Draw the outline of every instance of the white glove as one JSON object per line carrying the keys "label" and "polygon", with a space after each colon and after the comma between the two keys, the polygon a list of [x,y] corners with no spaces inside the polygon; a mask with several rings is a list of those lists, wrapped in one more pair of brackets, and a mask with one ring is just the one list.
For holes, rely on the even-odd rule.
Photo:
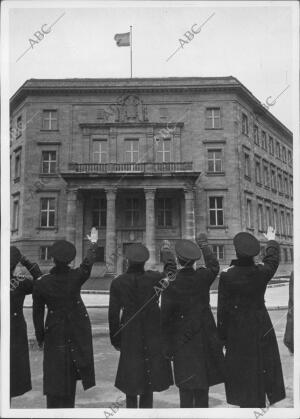
{"label": "white glove", "polygon": [[264,233],[265,238],[268,240],[275,240],[276,238],[276,232],[275,228],[274,228],[270,226],[269,226],[266,234]]}
{"label": "white glove", "polygon": [[97,243],[98,239],[98,232],[97,228],[93,227],[92,227],[90,235],[91,236],[87,235],[88,240],[92,243]]}

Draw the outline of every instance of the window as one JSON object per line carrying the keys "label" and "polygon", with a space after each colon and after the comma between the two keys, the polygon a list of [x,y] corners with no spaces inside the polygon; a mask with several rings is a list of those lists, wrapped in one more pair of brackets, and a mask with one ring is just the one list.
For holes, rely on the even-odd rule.
{"label": "window", "polygon": [[139,160],[139,141],[138,139],[134,139],[130,140],[131,139],[126,139],[125,142],[125,162],[130,163],[137,163]]}
{"label": "window", "polygon": [[171,160],[171,140],[169,139],[164,139],[157,142],[157,161],[160,162],[170,162]]}
{"label": "window", "polygon": [[131,226],[129,227],[135,226],[139,224],[140,212],[139,200],[136,198],[127,198],[125,202],[125,218],[126,226]]}
{"label": "window", "polygon": [[166,108],[161,108],[159,109],[160,119],[163,120],[167,120],[168,116],[168,109]]}
{"label": "window", "polygon": [[94,198],[92,201],[92,225],[95,227],[105,227],[106,225],[106,216],[107,212],[106,199],[102,198]]}
{"label": "window", "polygon": [[55,209],[56,202],[55,198],[41,198],[41,208],[40,213],[41,211],[40,218],[40,226],[45,228],[54,227],[55,225],[56,207]]}
{"label": "window", "polygon": [[223,226],[224,224],[223,200],[223,197],[210,197],[209,200],[209,222],[211,226]]}
{"label": "window", "polygon": [[206,127],[214,129],[221,128],[221,119],[220,108],[207,108],[206,111]]}
{"label": "window", "polygon": [[290,196],[293,197],[293,180],[290,180]]}
{"label": "window", "polygon": [[288,150],[288,163],[291,167],[292,163],[292,154],[291,150]]}
{"label": "window", "polygon": [[208,150],[208,172],[222,172],[222,150]]}
{"label": "window", "polygon": [[107,156],[108,158],[107,149],[107,140],[103,140],[105,139],[101,140],[93,140],[93,163],[107,163]]}
{"label": "window", "polygon": [[256,162],[255,167],[255,174],[256,182],[257,184],[261,184],[261,166],[260,162]]}
{"label": "window", "polygon": [[246,202],[246,222],[247,228],[252,228],[253,224],[252,221],[253,217],[252,214],[252,203],[251,199],[247,199]]}
{"label": "window", "polygon": [[271,188],[276,191],[276,174],[275,169],[272,169],[271,172]]}
{"label": "window", "polygon": [[15,153],[15,171],[14,175],[15,181],[19,180],[21,175],[21,153],[20,151]]}
{"label": "window", "polygon": [[278,228],[279,226],[278,217],[278,213],[277,209],[275,209],[273,210],[274,214],[274,218],[273,216],[274,222],[274,227],[276,231],[276,234],[279,234]]}
{"label": "window", "polygon": [[169,198],[164,198],[162,199],[158,199],[157,202],[157,223],[159,227],[171,227],[172,225],[172,200]]}
{"label": "window", "polygon": [[283,193],[283,189],[282,176],[279,172],[278,175],[278,189],[279,193]]}
{"label": "window", "polygon": [[286,248],[283,249],[284,253],[284,262],[288,262],[288,249]]}
{"label": "window", "polygon": [[56,151],[42,151],[42,173],[45,174],[51,174],[56,173],[57,160]]}
{"label": "window", "polygon": [[41,246],[40,249],[40,259],[41,261],[45,261],[46,262],[51,261],[52,257],[50,255],[49,251],[51,246]]}
{"label": "window", "polygon": [[284,177],[284,192],[288,197],[289,193],[288,180],[288,178],[286,177]]}
{"label": "window", "polygon": [[43,113],[43,124],[42,126],[44,130],[57,130],[58,128],[57,110],[44,110]]}
{"label": "window", "polygon": [[266,132],[264,131],[262,131],[262,148],[265,150],[267,150],[267,145]]}
{"label": "window", "polygon": [[263,231],[264,226],[263,223],[263,208],[261,204],[258,204],[258,229],[259,231]]}
{"label": "window", "polygon": [[292,235],[291,218],[289,213],[287,213],[286,220],[286,232],[288,236],[291,236]]}
{"label": "window", "polygon": [[243,113],[242,116],[242,133],[246,135],[248,135],[249,130],[248,127],[248,119],[247,115]]}
{"label": "window", "polygon": [[22,134],[23,129],[22,124],[22,115],[21,115],[17,117],[17,125],[16,130],[17,128],[16,137],[17,138],[19,138]]}
{"label": "window", "polygon": [[283,145],[282,148],[282,159],[285,164],[287,160],[287,158],[286,149]]}
{"label": "window", "polygon": [[285,222],[284,211],[281,211],[280,216],[280,233],[283,235],[285,235]]}
{"label": "window", "polygon": [[264,185],[267,187],[271,186],[269,184],[269,170],[268,166],[264,166]]}
{"label": "window", "polygon": [[269,136],[269,153],[272,155],[274,155],[274,142],[273,137]]}
{"label": "window", "polygon": [[266,208],[266,229],[270,226],[272,226],[271,213],[270,208],[268,205]]}
{"label": "window", "polygon": [[276,157],[280,159],[281,157],[281,147],[279,142],[276,142]]}
{"label": "window", "polygon": [[290,256],[292,263],[293,261],[294,258],[293,257],[293,250],[294,249],[290,248]]}
{"label": "window", "polygon": [[12,230],[14,231],[18,230],[19,226],[19,199],[15,199],[13,202],[13,209],[12,226]]}
{"label": "window", "polygon": [[104,256],[104,248],[103,246],[99,246],[96,248],[95,257],[95,262],[103,262],[105,261]]}
{"label": "window", "polygon": [[224,260],[224,245],[212,245],[212,250],[214,254],[218,260]]}
{"label": "window", "polygon": [[245,176],[249,178],[251,178],[251,173],[250,158],[249,154],[245,153],[244,156],[245,172]]}
{"label": "window", "polygon": [[259,135],[258,126],[256,125],[254,125],[254,133],[253,131],[254,137],[254,143],[258,145],[259,145]]}

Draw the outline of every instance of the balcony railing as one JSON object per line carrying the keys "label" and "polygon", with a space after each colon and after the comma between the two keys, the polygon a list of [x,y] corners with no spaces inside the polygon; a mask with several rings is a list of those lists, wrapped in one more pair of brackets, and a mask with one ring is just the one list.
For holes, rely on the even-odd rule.
{"label": "balcony railing", "polygon": [[74,172],[81,173],[113,173],[124,172],[147,173],[179,172],[188,171],[193,171],[193,162],[171,162],[167,163],[149,162],[142,163],[80,163],[69,163],[69,170]]}

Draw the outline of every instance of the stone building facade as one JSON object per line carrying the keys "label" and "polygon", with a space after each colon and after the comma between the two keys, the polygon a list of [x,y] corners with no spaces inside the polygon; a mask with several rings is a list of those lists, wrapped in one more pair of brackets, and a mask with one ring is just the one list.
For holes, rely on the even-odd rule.
{"label": "stone building facade", "polygon": [[232,238],[239,230],[250,231],[261,241],[263,255],[265,239],[263,235],[268,224],[276,226],[278,239],[281,244],[281,270],[289,272],[293,257],[293,177],[292,164],[293,142],[292,133],[279,121],[234,77],[215,77],[211,78],[168,78],[27,80],[11,99],[11,238],[32,260],[38,260],[42,268],[48,270],[50,262],[47,249],[55,239],[66,239],[75,243],[77,249],[76,264],[81,261],[87,246],[86,236],[92,225],[99,227],[98,260],[93,270],[93,277],[111,276],[124,270],[124,250],[130,243],[139,242],[146,244],[150,252],[149,267],[160,267],[160,246],[166,238],[173,245],[178,238],[192,239],[200,232],[205,232],[222,265],[227,265],[234,256]]}

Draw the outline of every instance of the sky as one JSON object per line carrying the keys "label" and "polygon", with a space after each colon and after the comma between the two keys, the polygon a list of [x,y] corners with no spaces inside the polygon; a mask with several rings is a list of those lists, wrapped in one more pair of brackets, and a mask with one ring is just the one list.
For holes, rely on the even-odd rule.
{"label": "sky", "polygon": [[[10,77],[9,86],[10,96],[29,78],[122,78],[130,76],[130,47],[117,47],[114,38],[115,34],[129,31],[130,24],[133,28],[133,77],[189,77],[234,76],[241,82],[264,104],[268,98],[269,103],[279,95],[278,100],[268,109],[288,128],[292,129],[292,88],[293,31],[291,2],[284,3],[276,2],[265,3],[261,2],[236,2],[234,7],[225,2],[189,2],[185,3],[175,2],[168,3],[164,2],[115,3],[111,2],[77,2],[77,8],[71,8],[72,2],[59,4],[67,7],[54,7],[57,3],[40,2],[35,3],[48,7],[25,8],[26,2],[18,2],[18,8],[10,9],[9,20],[9,71]],[[200,31],[170,59],[166,60],[180,45],[180,39],[187,41],[184,35],[192,27],[197,28],[204,23]],[[50,30],[38,43],[34,34],[43,27],[45,31],[59,18]],[[30,38],[37,42],[30,45]],[[27,50],[26,54],[19,58]]]}

